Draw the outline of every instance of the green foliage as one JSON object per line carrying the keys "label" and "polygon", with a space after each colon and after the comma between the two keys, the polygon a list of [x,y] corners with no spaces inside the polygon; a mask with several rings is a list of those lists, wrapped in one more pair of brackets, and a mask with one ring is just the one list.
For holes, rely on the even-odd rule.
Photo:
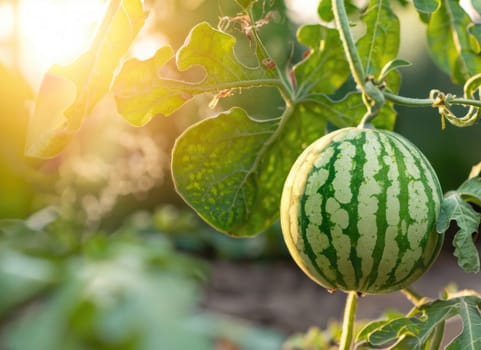
{"label": "green foliage", "polygon": [[[362,12],[361,20],[367,29],[356,45],[367,79],[376,79],[370,92],[339,92],[349,75],[349,67],[338,32],[323,25],[306,25],[299,29],[297,38],[300,44],[308,46],[309,51],[305,58],[292,64],[287,73],[280,70],[260,39],[259,28],[270,25],[271,15],[260,16],[256,5],[256,18],[251,13],[253,2],[242,2],[246,15],[224,20],[224,25],[217,29],[205,22],[195,26],[177,52],[169,47],[160,48],[152,58],[142,61],[135,59],[128,60],[114,78],[113,91],[119,113],[134,125],[146,125],[156,114],[170,115],[197,94],[214,93],[212,108],[223,98],[246,88],[275,87],[284,100],[284,113],[261,118],[249,116],[248,110],[242,118],[248,128],[268,129],[263,136],[256,137],[255,146],[244,148],[242,154],[249,167],[242,169],[229,167],[239,160],[237,152],[229,152],[228,159],[220,152],[210,154],[211,160],[199,173],[216,172],[214,183],[203,181],[186,186],[185,170],[174,168],[174,178],[183,197],[208,222],[218,229],[233,235],[248,236],[264,230],[276,220],[278,207],[276,191],[280,189],[290,164],[308,143],[324,134],[327,121],[340,128],[357,125],[363,117],[367,106],[370,112],[376,114],[374,125],[381,128],[392,129],[395,118],[393,103],[369,96],[379,90],[377,84],[384,84],[380,87],[396,94],[400,84],[398,68],[406,65],[406,61],[397,58],[400,37],[399,20],[389,2],[372,0]],[[107,89],[113,77],[113,72],[143,23],[138,2],[132,1],[113,1],[90,51],[70,67],[56,67],[47,75],[37,103],[36,115],[31,123],[27,149],[32,155],[51,156],[62,148]],[[479,70],[475,41],[476,29],[467,30],[472,21],[456,1],[429,2],[417,1],[414,6],[423,14],[429,14],[428,37],[437,63],[458,82],[463,82]],[[237,42],[235,37],[224,30],[235,25],[253,46],[257,65],[247,66],[238,60],[235,50]],[[106,53],[113,31],[129,30],[114,53]],[[195,125],[179,139],[179,145],[187,145],[191,140],[185,138],[200,133],[215,121]],[[300,135],[299,128],[312,118],[313,113],[317,113],[316,126],[303,134],[309,136],[301,141],[291,136]],[[234,127],[240,123],[234,120],[225,132],[218,127],[216,140],[236,138]],[[196,66],[202,67],[204,74],[197,80],[182,80],[182,73]],[[186,165],[184,160],[196,158],[183,153],[188,147],[177,147],[174,153],[174,164]],[[319,15],[326,20],[332,20],[332,4],[323,0],[319,6]],[[272,155],[282,147],[289,156],[283,156],[279,167]],[[167,74],[169,62],[175,57],[176,74]],[[195,148],[210,151],[213,147],[201,142]],[[214,198],[219,186],[223,186],[222,193],[231,195]],[[360,10],[348,1],[348,14]],[[218,121],[229,120],[225,113],[214,119]],[[39,126],[47,123],[52,130],[45,131]],[[205,186],[210,196],[203,197],[205,189],[196,185]],[[239,177],[239,170],[244,171],[247,176]],[[129,24],[124,29],[123,24],[128,20]],[[285,131],[293,127],[298,131]],[[337,100],[331,97],[336,92]],[[445,43],[449,43],[447,53]],[[100,66],[109,68],[99,70]]]}
{"label": "green foliage", "polygon": [[191,97],[188,95],[182,95],[182,92],[170,87],[165,83],[156,79],[158,70],[171,59],[174,53],[170,47],[164,47],[159,49],[153,57],[144,61],[140,61],[136,59],[131,59],[124,64],[121,71],[116,78],[114,88],[118,110],[126,120],[135,125],[140,126],[145,124],[151,120],[154,115],[159,114],[169,115],[184,104],[185,100]]}
{"label": "green foliage", "polygon": [[319,94],[332,94],[345,82],[349,74],[347,62],[345,60],[338,32],[321,25],[305,25],[300,27],[297,33],[297,37],[300,43],[310,48],[305,59],[301,61],[293,67],[296,81],[296,94],[301,97]]}
{"label": "green foliage", "polygon": [[234,50],[235,38],[228,34],[212,28],[208,23],[201,23],[194,27],[183,45],[179,50],[176,57],[177,68],[181,71],[185,71],[196,65],[202,66],[206,74],[199,82],[186,82],[158,77],[158,70],[174,56],[172,49],[168,47],[160,48],[155,56],[145,61],[134,59],[129,60],[123,67],[114,84],[114,90],[119,112],[132,124],[140,126],[150,121],[157,114],[170,115],[196,94],[219,91],[256,84],[256,80],[263,79],[268,79],[271,73],[260,66],[254,68],[250,68],[242,64],[235,55]]}
{"label": "green foliage", "polygon": [[294,334],[287,339],[283,345],[283,350],[297,350],[301,349],[318,350],[333,350],[337,349],[337,344],[339,341],[341,330],[340,324],[335,323],[331,323],[326,331],[315,327],[310,328],[305,334]]}
{"label": "green foliage", "polygon": [[440,4],[440,0],[414,0],[413,3],[417,11],[418,11],[422,14],[426,14],[429,15],[436,11],[439,8]]}
{"label": "green foliage", "polygon": [[0,147],[0,191],[1,195],[0,206],[0,218],[25,217],[31,210],[31,201],[34,194],[34,189],[30,181],[30,173],[23,170],[30,169],[31,165],[29,161],[23,156],[23,151],[26,127],[28,120],[28,110],[25,101],[33,98],[33,92],[25,78],[20,73],[17,69],[12,69],[0,64],[0,98],[0,109],[2,112],[2,118],[0,118],[0,138],[2,141]]}
{"label": "green foliage", "polygon": [[248,9],[250,7],[255,0],[236,0],[237,3],[241,6],[243,7],[241,8]]}
{"label": "green foliage", "polygon": [[463,10],[458,1],[448,0],[441,0],[441,4],[436,11],[433,12],[429,19],[427,35],[429,48],[433,59],[439,67],[449,75],[456,84],[463,84],[472,76],[481,71],[481,58],[479,55],[479,38],[474,37],[475,33],[468,31],[468,27],[473,23],[467,13]]}
{"label": "green foliage", "polygon": [[200,281],[207,277],[207,263],[178,253],[167,238],[158,231],[144,230],[138,224],[126,222],[120,230],[108,236],[103,233],[86,233],[82,241],[78,240],[79,232],[67,222],[57,218],[52,210],[45,210],[24,221],[16,220],[5,220],[0,223],[0,283],[2,290],[0,301],[0,347],[11,349],[46,349],[50,350],[77,349],[212,349],[216,342],[223,339],[246,349],[278,349],[282,338],[276,333],[254,328],[216,314],[200,312],[198,308]]}
{"label": "green foliage", "polygon": [[[278,185],[273,187],[271,179],[276,170],[274,166],[264,166],[274,156],[268,146],[278,127],[278,120],[258,122],[249,118],[243,110],[236,108],[213,119],[206,119],[186,131],[178,140],[174,148],[172,168],[176,188],[186,201],[196,208],[200,216],[217,228],[227,233],[236,232],[246,235],[258,232],[272,223],[272,207],[279,199]],[[261,188],[266,189],[274,187],[267,196],[263,196],[263,201],[258,201],[256,194],[259,181],[263,182]],[[225,157],[226,162],[218,162],[219,157]],[[221,205],[211,205],[220,199]]]}
{"label": "green foliage", "polygon": [[477,212],[469,203],[481,205],[481,177],[476,176],[465,181],[457,190],[447,193],[442,203],[437,226],[437,232],[445,232],[449,228],[451,221],[456,221],[458,229],[454,237],[453,244],[455,248],[454,254],[458,259],[458,263],[465,271],[472,272],[480,272],[480,261],[479,254],[474,242],[474,234],[478,232],[481,221],[481,213]]}
{"label": "green foliage", "polygon": [[[278,58],[261,34],[274,22],[291,26],[283,11],[270,10],[269,5],[285,6],[280,2],[237,0],[239,14],[223,17],[217,29],[205,21],[193,27],[180,48],[162,47],[148,60],[127,59],[129,47],[144,24],[145,15],[142,2],[137,0],[112,0],[90,49],[69,66],[55,66],[45,75],[28,130],[26,153],[31,156],[49,158],[57,155],[75,135],[82,123],[106,94],[113,93],[118,112],[132,125],[143,126],[158,115],[172,115],[196,95],[212,94],[211,108],[216,109],[216,116],[194,124],[180,136],[173,151],[172,169],[177,191],[209,225],[232,236],[250,236],[268,229],[278,218],[280,192],[287,173],[302,150],[332,127],[354,126],[368,122],[379,128],[392,129],[396,118],[394,104],[436,107],[444,119],[457,126],[473,125],[479,117],[479,87],[481,27],[473,22],[457,0],[413,0],[414,7],[427,27],[428,46],[435,64],[457,84],[466,84],[463,99],[434,90],[428,98],[420,100],[398,96],[400,77],[398,69],[408,64],[398,57],[400,26],[392,1],[370,0],[366,8],[358,8],[355,1],[319,1],[318,13],[323,23],[299,27],[296,42],[283,41],[281,52],[295,51],[292,57]],[[209,340],[191,323],[196,287],[190,275],[171,268],[183,264],[163,241],[137,240],[128,235],[111,238],[80,237],[72,226],[61,225],[52,231],[32,227],[29,221],[22,223],[9,221],[2,224],[1,280],[8,293],[0,304],[0,312],[7,313],[33,298],[41,303],[38,309],[24,311],[30,318],[22,318],[12,329],[7,341],[16,348],[62,349],[79,348],[157,348],[163,334],[163,346],[184,332],[183,347],[209,346]],[[400,340],[396,348],[423,348],[433,344],[437,329],[449,318],[459,314],[466,327],[449,348],[479,348],[479,295],[463,295],[418,305],[414,314],[378,323],[361,333],[360,340],[384,346]],[[480,186],[478,178],[473,178],[445,197],[437,228],[444,232],[454,220],[459,228],[453,242],[459,263],[466,271],[480,271],[479,255],[471,236],[479,229]],[[275,89],[282,102],[273,108],[277,113],[261,116],[239,105],[224,111],[219,101],[245,89]],[[449,109],[453,105],[471,106],[466,118],[459,118]],[[333,10],[345,5],[350,18],[335,18]],[[350,36],[350,24],[363,26],[356,41]],[[239,52],[242,46],[254,58],[247,66]],[[170,310],[166,319],[156,319],[163,308]],[[297,52],[303,45],[309,50],[301,59]],[[200,112],[191,119],[202,119],[206,116]],[[57,333],[46,335],[51,328]]]}
{"label": "green foliage", "polygon": [[[384,0],[379,1],[371,0],[367,9],[362,18],[367,28],[366,32],[357,43],[357,47],[363,63],[366,74],[370,75],[377,76],[385,65],[397,57],[400,43],[400,23],[398,18],[391,8],[390,1]],[[399,78],[396,74],[396,79],[388,82],[389,88],[393,91],[398,91],[399,87]]]}
{"label": "green foliage", "polygon": [[[291,113],[289,118],[259,121],[248,116],[244,110],[236,108],[212,118],[204,120],[188,129],[177,141],[173,151],[172,170],[177,191],[196,209],[200,216],[219,230],[234,235],[249,236],[267,229],[278,216],[278,207],[284,179],[287,175],[291,165],[305,144],[314,141],[325,127],[325,122],[315,114],[300,106],[299,114]],[[225,158],[224,162],[217,161],[220,157]]]}
{"label": "green foliage", "polygon": [[[321,329],[317,327],[312,327],[304,333],[296,333],[291,335],[283,344],[283,350],[335,350],[339,349],[338,343],[339,344],[342,334],[342,323],[335,321],[328,323],[326,329]],[[369,322],[365,320],[359,320],[355,322],[354,330],[357,335],[360,331],[366,332],[371,329],[375,329],[379,325],[384,323],[387,321],[377,321]],[[401,314],[390,311],[386,311],[383,316],[387,320],[391,320],[404,316]],[[362,349],[361,347],[357,347],[357,349]]]}
{"label": "green foliage", "polygon": [[479,2],[473,1],[471,2],[473,7],[478,13],[479,14],[481,14],[481,4]]}
{"label": "green foliage", "polygon": [[[333,21],[334,18],[332,8],[332,1],[330,0],[321,0],[319,1],[318,10],[318,14],[321,19],[327,22]],[[348,14],[352,14],[358,11],[358,7],[356,5],[355,1],[349,0],[345,2],[346,10]]]}
{"label": "green foliage", "polygon": [[467,202],[469,202],[478,206],[481,206],[481,179],[480,175],[479,175],[468,178],[457,190],[457,193]]}
{"label": "green foliage", "polygon": [[404,67],[408,67],[412,65],[412,63],[406,60],[402,59],[397,59],[397,58],[387,62],[382,69],[379,75],[378,81],[379,80],[383,81],[391,72],[395,72],[400,68]]}
{"label": "green foliage", "polygon": [[366,342],[359,347],[365,349],[377,348],[410,349],[416,350],[427,349],[438,349],[446,321],[456,316],[460,318],[463,323],[463,331],[454,338],[446,348],[447,350],[464,349],[478,349],[481,345],[481,313],[480,309],[481,303],[481,296],[476,293],[466,291],[460,294],[448,294],[446,299],[426,302],[417,306],[406,316],[371,323],[358,333],[357,342]]}

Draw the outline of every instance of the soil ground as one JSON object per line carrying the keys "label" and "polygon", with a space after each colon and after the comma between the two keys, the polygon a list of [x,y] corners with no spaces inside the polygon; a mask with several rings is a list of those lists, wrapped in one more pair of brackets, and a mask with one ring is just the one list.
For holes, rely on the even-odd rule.
{"label": "soil ground", "polygon": [[[210,310],[220,312],[256,324],[275,329],[287,335],[307,331],[312,325],[324,328],[329,321],[341,319],[346,295],[341,292],[331,294],[308,278],[290,261],[264,262],[240,262],[216,261],[212,266],[210,282],[205,291],[203,306]],[[471,289],[481,292],[481,274],[466,273],[458,267],[456,260],[451,253],[443,251],[440,257],[427,273],[414,283],[412,288],[427,297],[437,298],[440,292],[448,283],[453,282],[461,289]],[[401,292],[382,295],[370,295],[360,298],[357,317],[373,319],[380,317],[384,310],[391,310],[406,312],[411,308],[411,304]],[[459,331],[459,325],[450,328],[451,336]]]}

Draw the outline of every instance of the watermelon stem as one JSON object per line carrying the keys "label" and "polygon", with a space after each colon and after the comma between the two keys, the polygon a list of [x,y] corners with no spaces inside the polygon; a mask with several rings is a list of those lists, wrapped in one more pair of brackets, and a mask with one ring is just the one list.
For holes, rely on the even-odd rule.
{"label": "watermelon stem", "polygon": [[374,82],[374,78],[366,75],[365,71],[354,40],[352,34],[349,21],[343,0],[332,0],[332,6],[335,22],[343,47],[347,61],[349,65],[352,76],[362,94],[363,100],[367,110],[359,125],[360,128],[364,128],[364,125],[371,119],[376,116],[383,105],[385,98],[378,86]]}
{"label": "watermelon stem", "polygon": [[422,295],[415,291],[411,288],[403,288],[405,289],[401,289],[401,291],[411,303],[415,306],[419,305],[423,300],[424,299]]}
{"label": "watermelon stem", "polygon": [[339,350],[349,350],[352,348],[355,320],[357,308],[358,297],[358,293],[354,291],[350,291],[347,295],[343,321],[342,333],[339,348]]}
{"label": "watermelon stem", "polygon": [[368,94],[363,94],[363,101],[366,106],[368,110],[361,120],[360,124],[357,126],[360,128],[364,128],[367,122],[376,116],[379,112],[384,104],[385,99],[380,89],[370,80],[366,81],[365,89]]}
{"label": "watermelon stem", "polygon": [[350,67],[351,73],[359,89],[365,94],[365,74],[361,59],[360,57],[350,29],[349,21],[343,0],[332,0],[332,5],[333,13],[337,29],[339,33],[346,57]]}

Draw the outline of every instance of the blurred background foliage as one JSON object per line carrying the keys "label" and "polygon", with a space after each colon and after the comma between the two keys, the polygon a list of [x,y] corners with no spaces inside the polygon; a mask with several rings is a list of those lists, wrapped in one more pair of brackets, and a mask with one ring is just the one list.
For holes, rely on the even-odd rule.
{"label": "blurred background foliage", "polygon": [[48,208],[25,220],[4,220],[0,222],[0,283],[2,290],[0,301],[0,347],[7,349],[186,349],[230,349],[226,345],[249,349],[278,349],[283,339],[278,332],[257,328],[199,308],[200,289],[208,276],[208,264],[203,260],[177,252],[168,236],[155,228],[150,215],[138,214],[128,219],[116,232],[92,232],[76,230],[52,209]]}
{"label": "blurred background foliage", "polygon": [[[203,223],[176,195],[170,177],[170,151],[177,136],[190,124],[217,111],[206,108],[213,96],[200,96],[169,118],[157,117],[146,128],[132,128],[117,115],[111,97],[102,100],[73,143],[57,158],[44,162],[23,157],[23,148],[30,109],[35,96],[36,80],[27,74],[19,59],[22,54],[19,43],[4,39],[0,44],[0,60],[0,267],[0,349],[16,349],[278,349],[285,335],[202,310],[198,306],[203,285],[209,278],[209,263],[216,259],[261,261],[287,258],[278,224],[253,239],[234,239],[215,232]],[[455,188],[467,177],[471,166],[480,161],[481,127],[479,123],[467,129],[457,129],[449,125],[443,131],[435,109],[398,108],[397,130],[413,141],[428,157],[437,171],[445,191]],[[205,20],[215,26],[224,16],[237,16],[240,7],[233,1],[201,0],[145,0],[151,11],[148,24],[138,40],[146,48],[168,43],[177,50],[194,24]],[[403,41],[400,57],[415,62],[412,67],[403,69],[402,96],[425,97],[433,87],[460,94],[460,87],[453,86],[447,77],[435,67],[426,52],[422,34],[424,29],[411,10],[402,9]],[[315,21],[314,13],[304,18],[295,10],[294,1],[270,0],[257,2],[256,7],[257,18],[269,17],[269,24],[261,27],[261,35],[278,65],[283,66],[301,59],[304,48],[295,43],[295,31],[302,21]],[[276,91],[269,89],[254,89],[220,101],[222,108],[240,104],[259,118],[279,115],[281,100]],[[238,38],[237,54],[245,64],[252,64],[252,47],[241,29],[233,25],[228,30]],[[10,1],[2,0],[0,5],[18,5],[22,0]],[[195,70],[184,73],[195,79],[200,73]],[[302,341],[296,338],[289,345]],[[321,335],[310,332],[315,339]],[[36,64],[33,58],[27,65]]]}

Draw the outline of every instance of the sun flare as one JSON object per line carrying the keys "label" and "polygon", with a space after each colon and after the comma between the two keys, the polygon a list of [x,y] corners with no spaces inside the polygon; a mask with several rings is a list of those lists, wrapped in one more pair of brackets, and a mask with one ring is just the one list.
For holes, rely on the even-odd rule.
{"label": "sun flare", "polygon": [[87,49],[105,9],[105,0],[19,0],[16,17],[13,22],[18,21],[16,37],[18,41],[20,65],[35,86],[40,80],[42,75],[52,64],[66,64],[71,62]]}

